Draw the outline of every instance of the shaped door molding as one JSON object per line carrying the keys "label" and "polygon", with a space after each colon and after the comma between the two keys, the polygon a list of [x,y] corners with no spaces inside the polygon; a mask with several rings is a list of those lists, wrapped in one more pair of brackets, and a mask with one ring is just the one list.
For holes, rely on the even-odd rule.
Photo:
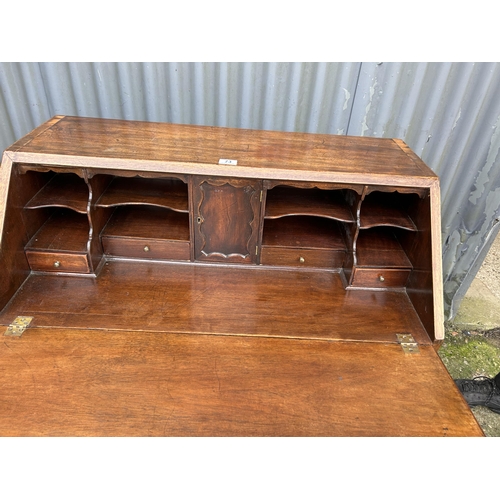
{"label": "shaped door molding", "polygon": [[262,186],[262,182],[258,180],[227,178],[205,177],[195,176],[193,183],[195,250],[195,259],[199,261],[227,262],[238,263],[257,263],[258,251],[258,234],[260,225],[261,205],[260,201]]}

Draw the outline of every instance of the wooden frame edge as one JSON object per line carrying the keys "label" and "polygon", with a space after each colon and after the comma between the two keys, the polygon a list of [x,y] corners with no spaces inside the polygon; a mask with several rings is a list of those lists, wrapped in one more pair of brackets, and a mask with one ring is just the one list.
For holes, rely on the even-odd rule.
{"label": "wooden frame edge", "polygon": [[[359,175],[345,172],[315,172],[284,168],[242,166],[231,167],[231,173],[228,172],[227,167],[216,164],[154,160],[139,160],[98,157],[19,152],[11,152],[10,156],[13,161],[20,163],[33,163],[47,165],[87,168],[99,167],[114,170],[133,170],[137,171],[178,173],[196,175],[240,178],[273,179],[296,181],[337,182],[347,184],[360,184]],[[390,185],[396,187],[420,187],[429,188],[435,182],[436,176],[412,178],[407,176],[398,176],[382,174],[368,174],[363,179],[362,185]]]}
{"label": "wooden frame edge", "polygon": [[13,162],[7,152],[4,152],[0,166],[0,249],[2,244],[4,228],[8,196]]}
{"label": "wooden frame edge", "polygon": [[444,339],[444,314],[443,291],[442,258],[441,218],[440,186],[439,179],[436,179],[430,189],[431,218],[433,222],[431,225],[431,238],[432,246],[431,251],[432,255],[433,275],[433,290],[434,312],[435,341],[439,341]]}

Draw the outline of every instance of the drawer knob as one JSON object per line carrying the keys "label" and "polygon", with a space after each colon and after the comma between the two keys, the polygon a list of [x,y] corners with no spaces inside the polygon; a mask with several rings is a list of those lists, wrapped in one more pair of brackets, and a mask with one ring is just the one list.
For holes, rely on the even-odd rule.
{"label": "drawer knob", "polygon": [[306,262],[305,261],[305,258],[301,256],[299,258],[299,262],[302,263]]}
{"label": "drawer knob", "polygon": [[149,246],[145,245],[147,246],[143,246],[145,247],[143,248],[144,252],[149,252],[150,250]]}
{"label": "drawer knob", "polygon": [[59,261],[55,261],[53,264],[53,265],[55,268],[59,268],[61,264],[60,263]]}
{"label": "drawer knob", "polygon": [[379,281],[382,282],[386,281],[385,280],[384,276],[382,275],[379,276]]}

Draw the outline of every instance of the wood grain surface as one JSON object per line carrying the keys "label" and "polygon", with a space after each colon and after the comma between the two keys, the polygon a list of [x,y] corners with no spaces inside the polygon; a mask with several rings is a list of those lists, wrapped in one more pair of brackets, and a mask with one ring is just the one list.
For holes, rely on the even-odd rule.
{"label": "wood grain surface", "polygon": [[403,268],[411,269],[412,265],[406,254],[403,250],[392,228],[384,227],[378,227],[378,228],[366,230],[361,230],[356,241],[356,247],[357,265],[363,267],[374,267]]}
{"label": "wood grain surface", "polygon": [[405,355],[397,345],[232,337],[183,335],[136,332],[113,332],[30,328],[21,338],[4,337],[0,347],[0,436],[445,436],[482,435],[480,428],[431,346],[421,346],[419,355]]}
{"label": "wood grain surface", "polygon": [[50,327],[104,329],[233,335],[386,342],[396,342],[397,333],[411,333],[417,342],[425,344],[431,343],[404,291],[393,291],[345,290],[339,274],[317,270],[281,270],[269,267],[244,267],[210,264],[191,264],[121,261],[109,261],[96,279],[55,276],[32,275],[0,315],[0,324],[9,324],[17,315],[34,316],[33,325]]}
{"label": "wood grain surface", "polygon": [[[395,184],[403,185],[409,182],[413,185],[428,185],[436,176],[425,164],[418,162],[398,143],[391,139],[255,130],[90,118],[65,116],[59,119],[42,133],[35,134],[8,149],[9,155],[16,161],[32,161],[44,157],[47,163],[59,162],[61,157],[67,157],[71,165],[96,165],[94,159],[101,158],[101,167],[134,168],[141,170],[156,170],[149,162],[168,163],[171,171],[174,164],[194,165],[205,165],[205,170],[191,171],[198,174],[223,175],[230,168],[235,176],[267,177],[262,171],[307,171],[309,178],[313,177],[311,172],[338,174],[345,180],[347,175],[360,173],[360,166],[364,174],[385,183],[384,178],[392,176]],[[218,164],[223,157],[237,160],[238,164],[235,168]],[[248,169],[256,169],[261,171],[260,175]],[[397,180],[407,177],[403,183]],[[94,160],[88,163],[85,158]]]}

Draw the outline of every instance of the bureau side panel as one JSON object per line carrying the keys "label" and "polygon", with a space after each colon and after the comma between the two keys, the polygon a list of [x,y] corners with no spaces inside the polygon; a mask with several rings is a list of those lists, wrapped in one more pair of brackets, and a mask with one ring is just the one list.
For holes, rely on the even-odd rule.
{"label": "bureau side panel", "polygon": [[442,317],[436,309],[434,298],[434,289],[435,281],[440,279],[439,274],[435,272],[433,249],[434,244],[432,226],[440,224],[438,219],[435,220],[431,210],[431,196],[428,195],[411,208],[410,215],[418,229],[418,233],[408,233],[407,238],[401,241],[406,253],[412,264],[413,268],[407,283],[407,293],[421,321],[429,335],[430,339],[434,341],[442,339],[440,324],[442,324]]}
{"label": "bureau side panel", "polygon": [[40,187],[22,184],[23,175],[18,173],[8,156],[4,154],[0,171],[0,262],[2,263],[0,285],[0,310],[2,310],[29,274],[30,268],[24,252],[24,247],[28,240],[28,234],[22,214],[22,208]]}

